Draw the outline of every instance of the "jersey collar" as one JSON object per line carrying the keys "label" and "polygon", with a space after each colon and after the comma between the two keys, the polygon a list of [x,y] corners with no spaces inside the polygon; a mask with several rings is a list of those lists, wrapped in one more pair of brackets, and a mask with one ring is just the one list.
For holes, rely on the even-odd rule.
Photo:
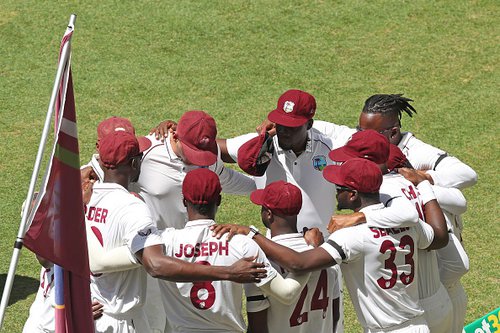
{"label": "jersey collar", "polygon": [[380,203],[372,205],[362,208],[359,212],[363,212],[379,210],[385,208],[385,207],[383,203]]}
{"label": "jersey collar", "polygon": [[303,239],[303,235],[300,233],[289,233],[287,234],[283,234],[275,236],[271,238],[272,241],[277,242],[284,240],[293,239]]}
{"label": "jersey collar", "polygon": [[189,227],[204,226],[210,226],[215,224],[217,223],[213,220],[209,219],[198,219],[196,220],[188,221],[185,226],[185,228]]}

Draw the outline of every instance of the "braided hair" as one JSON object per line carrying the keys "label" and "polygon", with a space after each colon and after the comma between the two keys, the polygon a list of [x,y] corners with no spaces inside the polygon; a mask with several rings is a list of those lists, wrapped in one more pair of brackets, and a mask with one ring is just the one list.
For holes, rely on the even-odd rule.
{"label": "braided hair", "polygon": [[365,113],[379,113],[385,115],[397,115],[400,120],[404,111],[407,114],[411,117],[416,111],[413,106],[408,103],[414,100],[404,97],[403,98],[403,94],[378,94],[370,97],[366,100],[362,112]]}

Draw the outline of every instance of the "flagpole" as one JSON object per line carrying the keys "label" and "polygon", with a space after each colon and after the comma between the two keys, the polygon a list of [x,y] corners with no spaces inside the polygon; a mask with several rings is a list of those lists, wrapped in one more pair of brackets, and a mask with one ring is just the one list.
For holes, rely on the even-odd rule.
{"label": "flagpole", "polygon": [[[63,72],[70,55],[70,39],[63,47],[60,57],[58,68],[46,117],[42,134],[28,191],[24,207],[22,211],[22,216],[16,240],[14,244],[14,249],[5,283],[0,306],[0,330],[2,327],[6,309],[10,296],[19,258],[20,252],[23,246],[23,239],[27,229],[27,221],[31,208],[31,204],[34,195],[34,191],[45,149],[47,138],[49,133],[51,120],[58,95]],[[74,30],[74,25],[76,18],[76,14],[71,14],[67,30]]]}

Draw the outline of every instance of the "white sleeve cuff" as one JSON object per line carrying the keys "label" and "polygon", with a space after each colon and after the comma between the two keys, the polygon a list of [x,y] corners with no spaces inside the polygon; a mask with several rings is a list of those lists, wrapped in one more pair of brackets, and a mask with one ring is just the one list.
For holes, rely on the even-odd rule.
{"label": "white sleeve cuff", "polygon": [[428,202],[432,200],[436,200],[436,197],[433,191],[432,186],[428,180],[424,180],[426,181],[423,181],[417,185],[417,189],[419,190],[419,196],[422,201],[424,205]]}

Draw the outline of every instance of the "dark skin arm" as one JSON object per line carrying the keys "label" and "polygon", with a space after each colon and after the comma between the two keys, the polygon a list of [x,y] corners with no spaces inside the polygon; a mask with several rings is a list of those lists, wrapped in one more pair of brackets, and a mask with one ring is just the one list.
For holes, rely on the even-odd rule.
{"label": "dark skin arm", "polygon": [[159,245],[147,247],[136,253],[136,255],[147,271],[153,277],[176,282],[210,281],[219,280],[228,280],[240,283],[253,283],[260,282],[260,279],[266,276],[266,271],[264,264],[253,262],[254,258],[245,258],[238,261],[230,266],[211,266],[188,263],[178,259],[163,255],[163,247]]}
{"label": "dark skin arm", "polygon": [[227,146],[226,143],[226,139],[216,139],[216,140],[221,152],[221,159],[226,163],[236,163],[236,161],[234,161],[228,152]]}
{"label": "dark skin arm", "polygon": [[436,199],[427,202],[424,206],[424,210],[425,222],[433,228],[434,232],[434,238],[427,250],[433,250],[442,248],[448,244],[449,238],[446,222],[442,211]]}
{"label": "dark skin arm", "polygon": [[[257,233],[253,239],[265,253],[268,258],[275,262],[288,271],[296,273],[304,273],[330,267],[336,263],[334,259],[329,255],[327,251],[321,248],[317,248],[305,251],[300,253],[278,244]],[[229,232],[231,236],[235,234],[247,235],[250,231],[249,227],[238,225],[217,225],[212,227],[212,230],[218,239],[224,234]]]}
{"label": "dark skin arm", "polygon": [[257,312],[247,312],[248,322],[248,324],[247,333],[268,333],[267,320],[267,309],[265,309],[265,310]]}
{"label": "dark skin arm", "polygon": [[[434,232],[434,239],[428,249],[430,250],[439,249],[447,245],[449,240],[449,237],[446,222],[442,211],[436,199],[435,199],[425,203],[424,210],[425,222],[433,228]],[[409,168],[399,168],[397,171],[416,186],[423,181],[428,180],[426,173]]]}

